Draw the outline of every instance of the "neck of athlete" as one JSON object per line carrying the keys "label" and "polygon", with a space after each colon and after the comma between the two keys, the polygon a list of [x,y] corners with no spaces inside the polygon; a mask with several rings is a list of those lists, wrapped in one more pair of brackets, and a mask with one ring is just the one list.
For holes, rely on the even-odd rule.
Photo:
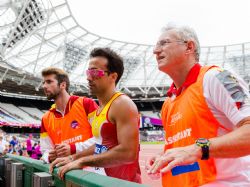
{"label": "neck of athlete", "polygon": [[58,96],[55,101],[56,107],[57,111],[58,109],[63,115],[65,112],[65,110],[70,97],[70,96],[66,90],[65,90],[61,92]]}
{"label": "neck of athlete", "polygon": [[116,92],[115,86],[111,86],[113,87],[110,87],[110,89],[108,89],[102,93],[98,95],[97,96],[99,103],[99,108],[103,108],[110,100],[112,97]]}

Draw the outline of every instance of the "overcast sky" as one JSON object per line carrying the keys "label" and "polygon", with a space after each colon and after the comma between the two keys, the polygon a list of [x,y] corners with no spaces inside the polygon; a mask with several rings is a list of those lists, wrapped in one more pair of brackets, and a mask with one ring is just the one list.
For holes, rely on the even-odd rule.
{"label": "overcast sky", "polygon": [[162,0],[79,0],[68,0],[73,15],[79,24],[88,30],[96,34],[113,39],[138,43],[154,44],[160,33],[161,28],[169,22],[180,24],[184,24],[193,27],[196,31],[202,46],[209,46],[231,44],[246,42],[250,42],[250,1],[246,0]]}

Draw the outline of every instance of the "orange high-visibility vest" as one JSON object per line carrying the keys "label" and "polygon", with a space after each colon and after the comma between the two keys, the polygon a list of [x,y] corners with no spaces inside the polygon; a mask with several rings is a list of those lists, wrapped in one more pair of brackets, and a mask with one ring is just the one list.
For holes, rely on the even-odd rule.
{"label": "orange high-visibility vest", "polygon": [[91,126],[89,123],[85,110],[83,106],[83,102],[84,98],[83,97],[79,97],[73,104],[69,109],[69,112],[63,116],[59,118],[55,117],[55,116],[54,112],[49,111],[45,113],[45,114],[43,118],[43,124],[49,136],[55,145],[56,144],[65,143],[70,144],[84,141],[92,137],[92,133]]}
{"label": "orange high-visibility vest", "polygon": [[[165,131],[166,131],[165,150],[177,147],[181,147],[190,145],[195,143],[195,140],[199,138],[206,138],[208,139],[217,136],[217,131],[220,125],[213,115],[209,108],[203,95],[203,79],[206,72],[214,66],[209,66],[201,68],[196,82],[192,84],[188,87],[178,96],[172,101],[171,98],[167,98],[164,103],[162,109],[162,120]],[[198,162],[188,166],[187,165],[188,169],[183,169],[183,167],[179,167],[174,169],[173,170],[162,175],[162,185],[165,187],[197,187],[204,184],[214,181],[216,177],[216,169],[214,159],[210,158],[209,160],[198,160]]]}

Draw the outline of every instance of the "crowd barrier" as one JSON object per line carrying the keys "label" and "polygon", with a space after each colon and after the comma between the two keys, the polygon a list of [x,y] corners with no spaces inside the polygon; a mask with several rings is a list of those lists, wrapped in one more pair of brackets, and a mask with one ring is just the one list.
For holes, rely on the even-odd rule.
{"label": "crowd barrier", "polygon": [[62,187],[142,187],[146,187],[146,185],[139,184],[118,179],[101,175],[94,173],[86,171],[80,170],[73,170],[66,173],[64,181],[59,179],[57,175],[58,168],[55,168],[52,174],[53,175],[49,174],[49,165],[42,162],[42,161],[20,156],[15,155],[11,154],[7,154],[6,156],[0,158],[0,186],[5,187],[45,187],[49,186]]}

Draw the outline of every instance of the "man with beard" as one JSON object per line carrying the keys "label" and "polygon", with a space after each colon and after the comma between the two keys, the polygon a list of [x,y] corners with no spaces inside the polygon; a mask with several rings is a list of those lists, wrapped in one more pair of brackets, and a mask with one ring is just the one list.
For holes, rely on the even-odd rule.
{"label": "man with beard", "polygon": [[54,166],[60,167],[58,166],[66,165],[59,169],[58,175],[61,179],[67,171],[74,169],[81,169],[82,167],[89,166],[93,167],[91,171],[101,174],[121,179],[139,183],[141,182],[141,175],[138,161],[139,139],[139,130],[138,126],[139,118],[137,107],[129,97],[121,93],[116,91],[116,86],[122,76],[124,68],[122,58],[109,48],[94,48],[90,54],[90,60],[88,70],[86,71],[90,92],[97,97],[100,104],[99,108],[95,112],[92,123],[92,132],[96,142],[94,145],[83,151],[77,154],[72,155],[72,160],[67,157],[57,159],[50,165],[50,172],[52,172]]}
{"label": "man with beard", "polygon": [[50,110],[46,112],[42,118],[42,122],[40,139],[41,145],[41,150],[43,153],[42,160],[48,163],[54,160],[58,157],[68,156],[84,149],[95,143],[94,142],[92,136],[91,127],[89,123],[97,107],[96,103],[90,98],[74,96],[75,95],[70,96],[68,92],[70,84],[68,74],[64,71],[58,68],[53,67],[49,67],[42,71],[43,81],[43,88],[48,100],[53,100],[54,102]]}

